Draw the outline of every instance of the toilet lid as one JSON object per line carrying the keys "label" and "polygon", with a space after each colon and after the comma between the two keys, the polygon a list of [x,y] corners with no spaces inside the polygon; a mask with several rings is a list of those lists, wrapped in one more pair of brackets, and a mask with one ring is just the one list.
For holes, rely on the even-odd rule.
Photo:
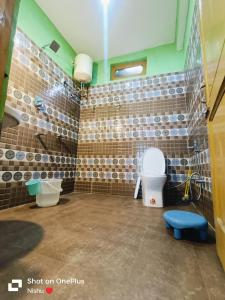
{"label": "toilet lid", "polygon": [[165,159],[163,154],[161,150],[157,148],[148,148],[144,153],[142,161],[142,171],[143,173],[158,174],[165,174]]}

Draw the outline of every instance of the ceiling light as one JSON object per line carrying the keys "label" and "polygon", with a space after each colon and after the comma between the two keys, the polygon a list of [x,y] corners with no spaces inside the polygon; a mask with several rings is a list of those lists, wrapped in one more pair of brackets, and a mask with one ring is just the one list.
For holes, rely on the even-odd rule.
{"label": "ceiling light", "polygon": [[101,1],[104,6],[108,6],[110,0],[101,0]]}

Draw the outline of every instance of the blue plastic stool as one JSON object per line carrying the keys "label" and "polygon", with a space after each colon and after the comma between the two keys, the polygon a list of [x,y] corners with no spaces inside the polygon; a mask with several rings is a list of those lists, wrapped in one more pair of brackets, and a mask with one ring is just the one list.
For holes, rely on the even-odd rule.
{"label": "blue plastic stool", "polygon": [[200,240],[206,240],[208,236],[208,223],[206,219],[202,216],[198,214],[186,211],[178,210],[172,210],[165,212],[163,215],[165,222],[166,228],[170,228],[173,227],[174,231],[174,238],[178,240],[182,238],[182,229],[188,229],[192,228],[194,229],[198,229],[199,231]]}

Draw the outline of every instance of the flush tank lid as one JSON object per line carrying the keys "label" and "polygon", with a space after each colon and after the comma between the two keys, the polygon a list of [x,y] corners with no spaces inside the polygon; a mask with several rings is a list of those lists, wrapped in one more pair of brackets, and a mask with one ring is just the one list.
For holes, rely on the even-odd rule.
{"label": "flush tank lid", "polygon": [[157,148],[151,147],[153,148],[148,148],[144,153],[142,160],[142,172],[145,173],[156,174],[160,175],[165,174],[165,159],[163,154],[161,150]]}

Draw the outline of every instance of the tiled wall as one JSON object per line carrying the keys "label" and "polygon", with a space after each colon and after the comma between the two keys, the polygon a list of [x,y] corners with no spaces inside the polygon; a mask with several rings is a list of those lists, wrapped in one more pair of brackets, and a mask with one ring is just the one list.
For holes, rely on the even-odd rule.
{"label": "tiled wall", "polygon": [[[202,196],[197,204],[199,208],[213,225],[213,206],[211,190],[210,160],[208,146],[208,138],[205,115],[206,111],[206,103],[204,84],[204,80],[202,64],[202,60],[200,40],[199,19],[199,11],[197,3],[196,4],[193,17],[191,34],[186,60],[186,78],[185,78],[187,89],[186,99],[187,103],[187,109],[190,116],[188,124],[189,144],[190,147],[196,145],[196,148],[190,148],[190,157],[192,167],[192,171],[199,172],[203,179],[204,179]],[[194,186],[196,193],[198,188]]]}
{"label": "tiled wall", "polygon": [[[200,173],[204,182],[202,196],[197,205],[213,225],[213,215],[211,191],[210,161],[208,148],[207,131],[205,119],[205,101],[203,76],[198,22],[198,7],[196,6],[193,19],[192,32],[187,53],[186,66],[186,73],[172,73],[156,76],[118,82],[88,88],[88,97],[81,100],[81,113],[78,93],[73,87],[72,80],[38,47],[18,29],[16,35],[8,92],[7,103],[18,110],[21,117],[21,125],[3,130],[0,139],[0,208],[5,208],[32,201],[34,197],[28,197],[24,183],[30,178],[63,178],[63,186],[64,192],[70,192],[74,190],[81,190],[88,192],[98,192],[127,195],[133,195],[143,153],[147,147],[157,147],[162,150],[166,158],[166,171],[168,178],[165,193],[167,203],[176,201],[182,197],[183,189],[166,189],[169,187],[185,180],[189,168]],[[35,96],[43,97],[45,105],[45,112],[39,112],[34,105]],[[192,146],[198,144],[197,153],[186,145]],[[68,88],[63,85],[64,81],[68,82]]]}
{"label": "tiled wall", "polygon": [[188,117],[185,104],[185,82],[183,73],[170,73],[157,76],[112,83],[106,85],[90,87],[88,99],[82,99],[80,122],[77,166],[76,175],[76,189],[91,192],[104,192],[114,194],[133,195],[136,181],[140,168],[140,159],[145,149],[152,146],[160,148],[163,152],[167,159],[167,167],[168,181],[179,182],[185,180],[189,162],[187,147],[187,123]]}
{"label": "tiled wall", "polygon": [[[35,197],[28,197],[25,187],[25,181],[31,178],[62,178],[64,193],[73,191],[75,178],[75,162],[77,147],[77,141],[79,122],[79,111],[80,109],[78,92],[74,89],[72,80],[45,54],[43,50],[37,47],[24,33],[17,29],[8,89],[7,104],[17,109],[20,115],[21,123],[18,127],[4,129],[1,134],[0,141],[0,208],[5,208],[21,204],[35,200]],[[45,108],[44,112],[39,112],[34,105],[34,100],[36,96],[41,97],[44,101]],[[64,87],[64,81],[69,85]]]}

